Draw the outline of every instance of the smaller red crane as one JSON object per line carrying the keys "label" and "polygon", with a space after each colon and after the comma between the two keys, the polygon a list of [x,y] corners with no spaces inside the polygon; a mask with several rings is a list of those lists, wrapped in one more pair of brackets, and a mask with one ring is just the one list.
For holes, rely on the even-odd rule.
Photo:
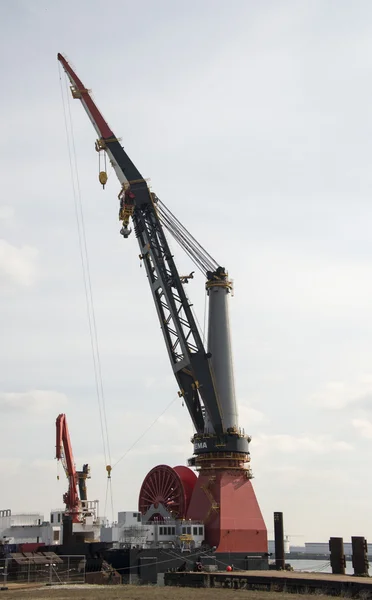
{"label": "smaller red crane", "polygon": [[90,477],[90,472],[88,464],[84,464],[82,471],[77,471],[74,460],[66,416],[65,414],[60,414],[56,420],[56,458],[62,462],[69,484],[68,490],[63,496],[63,500],[66,506],[66,514],[71,516],[74,523],[79,523],[82,521],[87,509],[86,479]]}

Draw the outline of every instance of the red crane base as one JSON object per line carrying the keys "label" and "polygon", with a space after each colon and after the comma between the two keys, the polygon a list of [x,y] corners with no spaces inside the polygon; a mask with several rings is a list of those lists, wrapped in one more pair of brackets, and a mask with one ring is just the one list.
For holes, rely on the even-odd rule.
{"label": "red crane base", "polygon": [[195,485],[187,513],[187,519],[203,521],[205,525],[205,534],[206,542],[211,546],[215,546],[217,552],[229,552],[264,553],[268,552],[267,531],[251,481],[246,476],[245,471],[217,471],[209,470],[200,473]]}

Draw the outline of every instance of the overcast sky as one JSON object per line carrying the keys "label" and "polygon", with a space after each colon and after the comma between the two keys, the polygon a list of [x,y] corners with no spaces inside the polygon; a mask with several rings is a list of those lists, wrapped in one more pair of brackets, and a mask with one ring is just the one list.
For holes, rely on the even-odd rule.
{"label": "overcast sky", "polygon": [[[55,419],[61,411],[67,414],[77,466],[90,462],[89,498],[105,501],[106,477],[62,103],[57,52],[65,53],[143,175],[151,178],[152,188],[217,260],[227,268],[236,286],[231,311],[236,383],[241,425],[252,435],[251,454],[255,488],[269,531],[275,509],[284,511],[285,528],[294,543],[327,540],[329,536],[365,535],[372,542],[371,504],[372,380],[372,176],[371,165],[372,143],[372,4],[367,0],[267,0],[137,1],[1,0],[0,7],[1,136],[0,257],[0,509],[45,512],[61,506],[66,480],[56,481]],[[112,171],[104,192],[98,182],[98,158],[94,149],[95,133],[80,103],[70,99],[100,351],[112,460],[114,464],[178,394],[134,235],[125,241],[119,234],[117,195],[120,187]],[[113,471],[114,510],[136,510],[140,484],[155,464],[185,464],[191,453],[191,420],[178,399]],[[187,286],[201,324],[204,320],[204,281],[199,275]],[[193,268],[178,248],[174,248],[181,273]]]}

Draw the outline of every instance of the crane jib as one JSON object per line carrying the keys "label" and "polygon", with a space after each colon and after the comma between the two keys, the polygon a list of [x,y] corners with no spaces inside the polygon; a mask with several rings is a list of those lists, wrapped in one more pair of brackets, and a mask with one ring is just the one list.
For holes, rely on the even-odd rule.
{"label": "crane jib", "polygon": [[144,180],[141,174],[137,168],[131,160],[121,145],[119,141],[108,141],[103,139],[108,149],[111,153],[115,161],[122,171],[125,177],[129,183],[137,181]]}
{"label": "crane jib", "polygon": [[[107,152],[114,170],[124,190],[130,189],[133,208],[132,219],[141,254],[146,270],[161,327],[176,380],[198,434],[203,434],[205,427],[205,419],[200,400],[201,399],[217,435],[222,434],[224,430],[222,413],[209,356],[206,352],[195,320],[172,255],[151,194],[146,181],[125,151],[98,109],[86,88],[63,56],[58,53],[58,58],[71,82],[73,97],[80,100],[99,136],[98,145]],[[125,238],[131,231],[122,231]]]}

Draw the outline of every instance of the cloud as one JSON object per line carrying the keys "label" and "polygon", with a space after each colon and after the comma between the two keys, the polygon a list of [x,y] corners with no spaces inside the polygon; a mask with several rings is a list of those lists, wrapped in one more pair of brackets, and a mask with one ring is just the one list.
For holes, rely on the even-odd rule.
{"label": "cloud", "polygon": [[315,404],[320,407],[333,410],[339,410],[343,409],[351,404],[356,407],[362,407],[370,402],[372,395],[372,375],[365,375],[354,382],[336,381],[329,381],[322,390],[310,397],[311,404]]}
{"label": "cloud", "polygon": [[0,239],[0,281],[4,279],[4,282],[26,287],[33,285],[37,279],[38,271],[37,261],[38,257],[38,250],[31,246],[26,245],[19,247],[13,245],[3,239]]}
{"label": "cloud", "polygon": [[21,466],[23,461],[19,458],[0,458],[0,474],[5,475],[9,474],[10,472],[14,474],[16,472],[18,472]]}
{"label": "cloud", "polygon": [[151,390],[155,388],[159,389],[167,389],[175,387],[174,380],[173,376],[163,376],[161,377],[144,377],[143,383],[145,388]]}
{"label": "cloud", "polygon": [[322,454],[331,453],[337,451],[349,451],[353,449],[351,445],[343,441],[332,440],[331,436],[322,435],[312,436],[307,434],[298,436],[287,434],[261,434],[251,440],[256,452],[257,448],[260,454],[265,454],[275,449],[275,452],[286,454],[293,454],[310,452],[313,454]]}
{"label": "cloud", "polygon": [[364,419],[353,419],[352,422],[353,427],[358,431],[363,438],[372,439],[372,422],[368,420]]}
{"label": "cloud", "polygon": [[133,448],[130,452],[134,455],[141,456],[146,456],[150,455],[153,456],[166,453],[169,453],[169,457],[168,462],[174,462],[173,455],[180,455],[184,458],[186,456],[191,456],[192,452],[191,444],[183,443],[185,444],[168,443],[170,444],[165,443],[163,444],[152,444],[144,446],[144,445]]}
{"label": "cloud", "polygon": [[179,426],[179,422],[176,417],[172,415],[168,415],[164,414],[159,417],[157,421],[160,424],[165,426],[165,428],[173,428],[177,429]]}
{"label": "cloud", "polygon": [[244,425],[245,431],[250,431],[251,426],[260,423],[265,420],[265,416],[263,412],[259,410],[249,406],[245,404],[239,404],[238,408],[239,412],[239,422]]}
{"label": "cloud", "polygon": [[2,413],[7,412],[24,410],[30,413],[42,414],[48,412],[51,410],[55,411],[60,410],[67,404],[67,398],[65,394],[56,391],[44,390],[31,390],[33,391],[16,393],[14,392],[0,393],[0,409]]}
{"label": "cloud", "polygon": [[14,210],[13,208],[9,206],[3,205],[4,206],[0,206],[0,222],[1,220],[5,221],[13,219],[14,215]]}

